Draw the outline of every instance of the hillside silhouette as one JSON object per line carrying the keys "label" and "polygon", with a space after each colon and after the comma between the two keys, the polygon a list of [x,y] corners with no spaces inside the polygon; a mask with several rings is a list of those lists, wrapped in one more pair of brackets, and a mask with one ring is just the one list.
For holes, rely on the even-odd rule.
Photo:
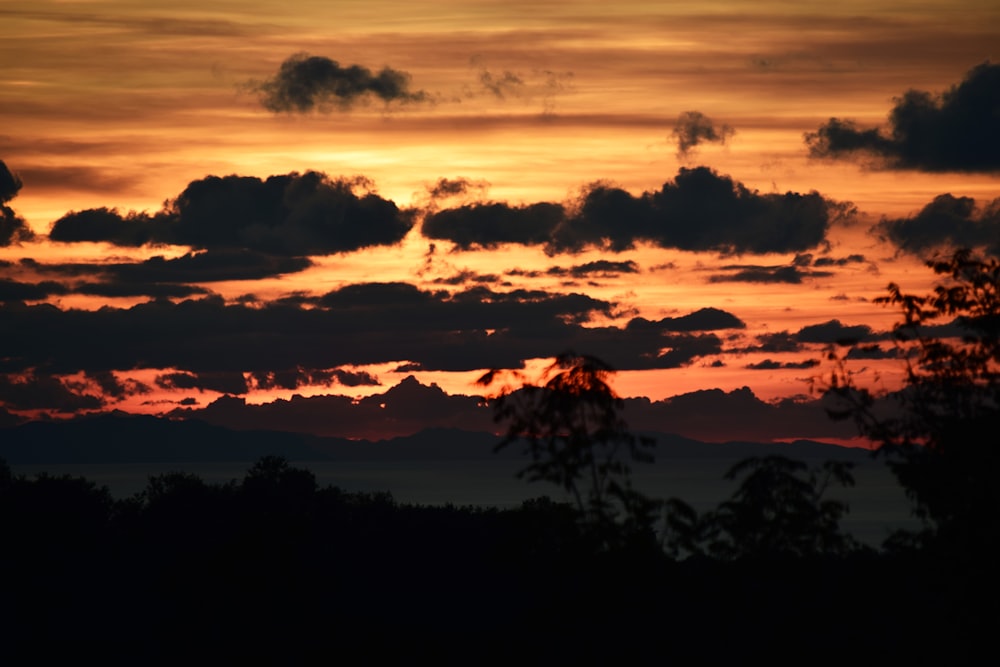
{"label": "hillside silhouette", "polygon": [[310,472],[271,455],[250,466],[241,481],[210,485],[191,473],[171,473],[150,478],[144,491],[124,500],[80,477],[39,475],[28,479],[0,466],[0,515],[6,538],[0,561],[8,575],[2,619],[7,655],[29,655],[39,662],[98,653],[110,664],[172,664],[179,660],[196,663],[307,664],[361,654],[368,660],[412,660],[553,663],[606,660],[648,665],[668,658],[698,665],[739,659],[790,662],[823,648],[822,665],[859,654],[884,659],[940,657],[952,664],[974,646],[948,616],[938,619],[933,637],[921,630],[927,615],[955,606],[949,573],[936,572],[918,557],[859,551],[833,556],[720,559],[706,556],[679,560],[649,549],[594,550],[572,507],[541,496],[514,509],[411,505],[396,502],[389,493],[355,493],[318,485]]}
{"label": "hillside silhouette", "polygon": [[[520,457],[517,451],[493,452],[498,437],[491,432],[444,428],[427,428],[408,435],[379,440],[351,439],[269,430],[236,430],[194,419],[179,419],[116,412],[81,416],[63,420],[35,421],[0,429],[0,456],[11,464],[134,463],[252,462],[265,455],[279,455],[294,461],[441,459],[473,459],[488,460]],[[841,458],[859,461],[867,459],[868,451],[801,439],[790,443],[770,443],[745,441],[707,442],[663,432],[646,432],[657,441],[657,458],[714,458],[732,462],[754,455],[782,454],[807,459]]]}

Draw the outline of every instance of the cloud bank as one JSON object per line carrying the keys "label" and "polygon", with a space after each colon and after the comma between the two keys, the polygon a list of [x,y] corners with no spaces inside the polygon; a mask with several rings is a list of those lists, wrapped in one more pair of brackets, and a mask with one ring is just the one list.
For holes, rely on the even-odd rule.
{"label": "cloud bank", "polygon": [[123,246],[137,246],[149,243],[184,245],[199,249],[249,250],[267,254],[294,256],[333,254],[400,242],[413,226],[413,212],[401,210],[396,204],[367,190],[372,185],[363,179],[332,179],[320,172],[309,171],[261,178],[246,176],[210,176],[190,183],[181,194],[156,214],[136,213],[121,214],[116,209],[102,208],[68,213],[54,223],[49,235],[51,240],[67,242],[104,241]]}
{"label": "cloud bank", "polygon": [[502,244],[543,245],[548,253],[577,252],[592,246],[620,253],[642,241],[666,248],[734,254],[747,253],[798,252],[821,246],[831,223],[854,212],[849,204],[832,201],[815,192],[807,193],[762,194],[706,167],[681,168],[673,181],[666,182],[659,191],[635,195],[603,182],[590,186],[572,206],[549,202],[518,206],[494,202],[470,204],[430,213],[424,219],[421,233],[432,239],[449,240],[462,249],[495,247]]}

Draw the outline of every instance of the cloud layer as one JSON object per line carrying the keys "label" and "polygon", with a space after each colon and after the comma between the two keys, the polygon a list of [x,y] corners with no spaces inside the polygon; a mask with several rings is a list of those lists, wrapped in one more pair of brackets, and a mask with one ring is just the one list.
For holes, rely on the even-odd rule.
{"label": "cloud layer", "polygon": [[614,315],[614,304],[577,293],[558,294],[524,290],[496,292],[481,286],[454,293],[422,290],[407,283],[351,284],[319,297],[298,296],[263,305],[228,304],[216,296],[173,303],[162,298],[128,308],[103,307],[95,312],[13,302],[0,305],[0,335],[9,347],[0,362],[0,403],[12,408],[41,407],[50,396],[50,409],[63,409],[59,396],[66,392],[85,397],[100,395],[72,377],[111,378],[142,369],[161,369],[155,384],[166,389],[208,390],[242,396],[255,389],[292,388],[306,384],[378,384],[377,377],[342,369],[358,365],[404,362],[414,371],[474,371],[485,367],[521,368],[525,361],[569,347],[591,351],[622,369],[678,368],[722,351],[723,341],[716,332],[746,328],[743,322],[728,312],[710,308],[655,321],[635,317],[624,327],[592,326],[595,316]]}

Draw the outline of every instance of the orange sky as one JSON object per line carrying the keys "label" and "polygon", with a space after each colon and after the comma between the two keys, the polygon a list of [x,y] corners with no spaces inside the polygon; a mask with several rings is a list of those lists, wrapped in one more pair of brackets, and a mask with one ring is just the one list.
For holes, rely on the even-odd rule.
{"label": "orange sky", "polygon": [[[463,270],[482,274],[577,265],[596,260],[635,261],[640,270],[588,281],[548,275],[521,279],[517,287],[581,292],[619,304],[619,326],[637,314],[648,319],[678,317],[705,306],[727,310],[747,323],[745,334],[788,331],[833,319],[884,330],[895,315],[869,303],[892,280],[923,290],[931,279],[921,262],[868,235],[868,227],[884,216],[911,216],[942,192],[987,202],[1000,195],[997,173],[922,173],[810,158],[802,136],[836,116],[867,126],[884,125],[895,98],[910,88],[938,92],[958,83],[970,68],[1000,56],[1000,4],[984,0],[904,2],[491,2],[211,2],[7,0],[0,9],[0,157],[24,184],[11,206],[38,236],[37,240],[0,249],[0,260],[105,262],[110,257],[181,256],[188,248],[128,249],[101,244],[57,244],[44,238],[54,221],[68,212],[100,207],[155,212],[193,181],[212,175],[266,176],[319,169],[332,177],[364,175],[378,194],[402,207],[428,205],[428,190],[439,178],[468,179],[481,186],[468,197],[517,203],[570,202],[591,182],[606,181],[636,194],[658,189],[683,167],[706,166],[762,193],[811,192],[858,207],[853,226],[833,225],[828,234],[830,258],[861,254],[865,259],[795,285],[709,281],[717,266],[728,264],[782,266],[794,261],[795,253],[729,257],[643,245],[619,254],[596,250],[553,256],[526,245],[462,252],[421,236],[418,223],[399,246],[317,257],[307,271],[254,281],[212,283],[211,290],[229,298],[252,293],[261,300],[305,292],[319,294],[358,282],[406,281],[430,290]],[[272,77],[287,57],[303,52],[378,71],[385,66],[408,74],[410,89],[425,94],[421,101],[384,104],[378,100],[304,113],[274,113],[262,107],[253,86]],[[750,386],[763,400],[806,392],[809,370],[746,371],[744,366],[770,356],[759,352],[710,369],[712,358],[678,370],[622,373],[621,393],[661,398],[701,388]],[[680,114],[694,110],[733,130],[724,143],[708,141],[681,155],[672,132]],[[427,372],[422,378],[459,393],[475,373]],[[97,308],[108,301],[66,294],[57,301],[63,307]],[[352,388],[358,394],[379,392],[401,379],[384,367],[381,386]],[[144,299],[113,300],[121,308]]]}
{"label": "orange sky", "polygon": [[[994,2],[807,3],[803,2],[722,3],[571,2],[551,4],[496,2],[302,2],[291,12],[284,2],[17,2],[0,8],[0,93],[0,153],[28,182],[16,207],[39,232],[68,210],[91,206],[153,209],[192,180],[211,173],[260,175],[316,168],[337,175],[365,174],[392,200],[405,203],[437,177],[485,178],[494,197],[515,200],[561,199],[586,182],[608,178],[636,190],[660,186],[679,166],[669,132],[678,113],[696,109],[737,130],[728,145],[702,147],[687,162],[707,164],[760,190],[817,190],[880,214],[912,211],[934,194],[955,189],[971,196],[995,195],[996,179],[979,176],[914,180],[913,175],[860,173],[856,167],[809,163],[801,137],[832,115],[882,123],[893,97],[910,87],[938,91],[957,81],[967,69],[996,55],[998,11]],[[410,74],[412,87],[429,92],[436,102],[383,112],[377,104],[345,113],[273,116],[240,86],[270,76],[284,58],[303,51],[376,69],[387,65]],[[514,73],[523,83],[495,96],[478,81],[481,73]]]}

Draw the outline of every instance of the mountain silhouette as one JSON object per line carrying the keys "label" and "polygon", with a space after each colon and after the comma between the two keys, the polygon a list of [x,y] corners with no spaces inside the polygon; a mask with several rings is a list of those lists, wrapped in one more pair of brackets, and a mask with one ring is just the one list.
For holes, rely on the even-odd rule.
{"label": "mountain silhouette", "polygon": [[[516,446],[494,453],[499,436],[489,432],[437,427],[425,429],[409,435],[382,440],[359,440],[268,430],[236,430],[193,419],[187,420],[114,412],[59,421],[36,421],[0,429],[0,457],[12,464],[186,463],[197,462],[251,462],[267,454],[298,461],[367,460],[372,461],[481,460],[518,458],[524,455]],[[788,443],[731,442],[709,443],[666,433],[645,433],[656,440],[655,459],[661,462],[694,458],[733,461],[750,456],[777,454],[803,459],[844,459],[861,461],[869,457],[868,451],[805,440]],[[401,390],[436,391],[416,383]]]}

